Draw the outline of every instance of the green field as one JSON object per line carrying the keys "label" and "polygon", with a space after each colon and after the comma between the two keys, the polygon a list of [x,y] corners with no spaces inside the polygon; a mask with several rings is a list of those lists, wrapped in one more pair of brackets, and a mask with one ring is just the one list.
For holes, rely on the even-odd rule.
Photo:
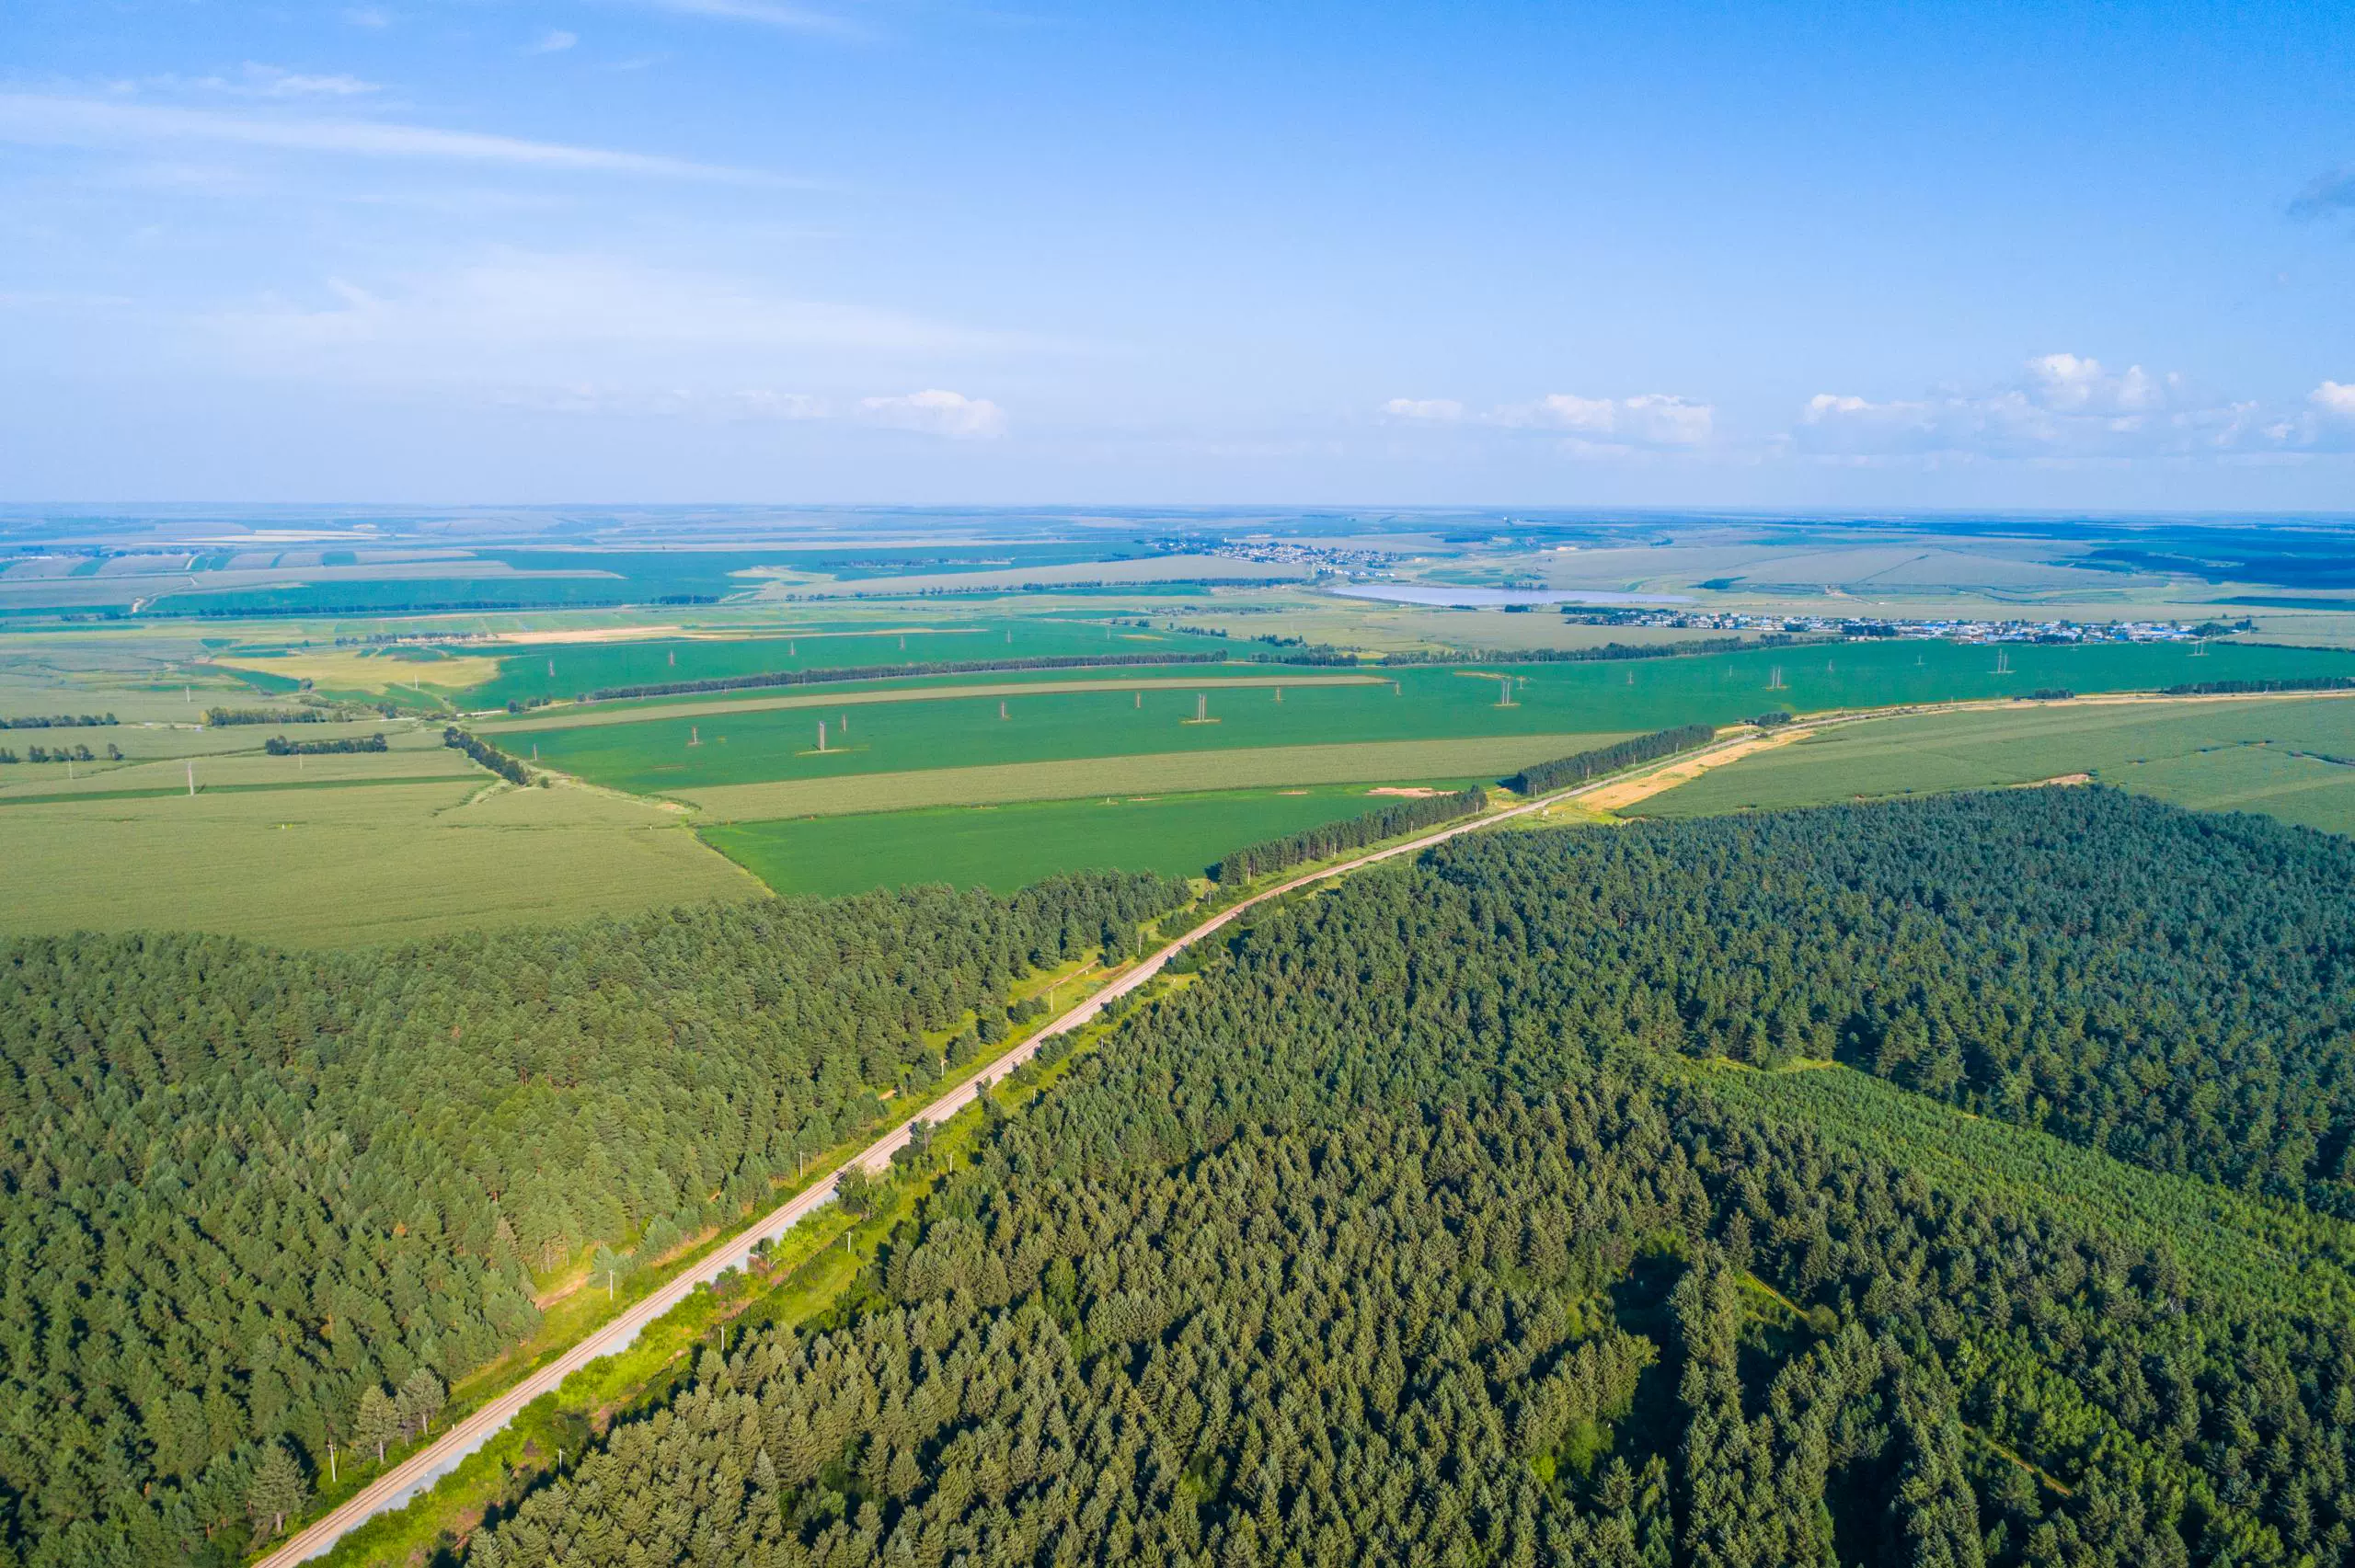
{"label": "green field", "polygon": [[719,786],[684,795],[709,821],[740,821],[897,811],[945,806],[1058,800],[1097,795],[1193,793],[1366,781],[1406,782],[1441,777],[1502,777],[1529,763],[1587,750],[1626,737],[1606,733],[1442,740],[1397,741],[1111,757]]}
{"label": "green field", "polygon": [[802,631],[739,638],[695,637],[544,645],[523,653],[501,653],[498,676],[465,692],[465,702],[476,706],[501,705],[510,701],[571,699],[597,689],[806,670],[1067,656],[1215,651],[1217,641],[1188,635],[1032,617],[942,621],[917,614],[897,622],[829,623]]}
{"label": "green field", "polygon": [[1708,773],[1631,809],[1653,817],[1692,817],[1751,808],[1774,809],[1862,797],[2023,784],[2079,773],[2197,809],[2260,811],[2290,822],[2340,832],[2355,832],[2355,765],[2327,758],[2355,758],[2355,698],[2312,698],[2134,704],[2074,704],[1902,717],[1842,726]]}
{"label": "green field", "polygon": [[581,789],[516,789],[474,775],[437,782],[286,788],[9,806],[0,809],[0,864],[7,867],[7,896],[0,900],[0,935],[81,930],[181,929],[233,933],[291,945],[350,945],[419,938],[462,927],[562,921],[710,898],[760,897],[761,887],[660,807]]}
{"label": "green field", "polygon": [[928,881],[1008,890],[1061,872],[1098,867],[1196,876],[1232,849],[1391,805],[1361,784],[1281,791],[1266,790],[1140,797],[1129,795],[718,825],[703,830],[706,840],[781,893],[844,894]]}
{"label": "green field", "polygon": [[[1397,687],[1288,688],[1280,703],[1262,691],[1212,695],[1209,724],[1196,723],[1193,692],[1067,692],[1032,696],[865,704],[849,692],[833,709],[751,712],[708,722],[688,718],[535,730],[530,740],[546,764],[602,784],[646,794],[679,794],[729,784],[1112,756],[1344,742],[1644,730],[1698,720],[1726,723],[1774,705],[1799,711],[1991,696],[2055,685],[2087,691],[2145,689],[2183,681],[2355,671],[2355,655],[2333,651],[2233,647],[2195,658],[2188,646],[2021,647],[2004,650],[2010,672],[1996,673],[1994,650],[1941,643],[1844,643],[1660,660],[1518,667],[1514,706],[1499,706],[1498,678],[1455,668],[1409,668],[1388,671]],[[816,750],[816,722],[830,712],[827,752]]]}
{"label": "green field", "polygon": [[491,715],[476,721],[484,733],[503,737],[544,734],[550,731],[682,719],[705,727],[744,714],[816,708],[812,720],[854,704],[958,701],[1066,693],[1174,690],[1190,699],[1197,691],[1388,685],[1388,676],[1253,664],[1135,666],[997,671],[807,685],[594,703],[534,710],[526,716]]}

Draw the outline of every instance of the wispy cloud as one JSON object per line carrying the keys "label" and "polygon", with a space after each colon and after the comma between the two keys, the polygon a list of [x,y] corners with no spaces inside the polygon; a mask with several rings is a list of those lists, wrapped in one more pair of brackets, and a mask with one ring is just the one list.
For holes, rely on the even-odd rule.
{"label": "wispy cloud", "polygon": [[1715,431],[1715,409],[1711,405],[1668,394],[1645,394],[1614,398],[1556,393],[1529,403],[1499,405],[1477,414],[1453,399],[1392,398],[1381,406],[1379,413],[1393,420],[1442,425],[1476,425],[1509,430],[1543,432],[1561,436],[1570,450],[1598,455],[1656,450],[1693,449],[1709,442]]}
{"label": "wispy cloud", "polygon": [[379,85],[345,74],[321,74],[294,72],[269,64],[248,62],[244,65],[242,86],[247,91],[268,97],[289,98],[359,97],[381,91]]}
{"label": "wispy cloud", "polygon": [[867,37],[867,29],[839,15],[772,0],[639,0],[639,4],[672,13],[761,26],[786,31],[845,38]]}
{"label": "wispy cloud", "polygon": [[666,157],[484,133],[358,120],[263,116],[58,97],[0,94],[0,140],[23,144],[136,149],[203,143],[327,155],[472,162],[570,171],[615,173],[677,179],[768,184],[794,183],[772,176]]}
{"label": "wispy cloud", "polygon": [[1466,411],[1462,402],[1450,399],[1418,399],[1399,397],[1390,399],[1382,406],[1381,412],[1390,418],[1442,423],[1461,422],[1465,417]]}
{"label": "wispy cloud", "polygon": [[1003,409],[988,399],[972,399],[953,391],[931,389],[906,395],[866,397],[858,404],[862,415],[867,421],[890,427],[959,439],[990,438],[1003,434],[1006,424]]}
{"label": "wispy cloud", "polygon": [[347,7],[342,13],[343,19],[350,25],[373,29],[380,29],[388,27],[392,19],[388,12],[380,7],[372,6]]}
{"label": "wispy cloud", "polygon": [[2323,219],[2341,213],[2355,213],[2355,166],[2346,166],[2330,171],[2312,180],[2288,206],[2289,215],[2302,219]]}
{"label": "wispy cloud", "polygon": [[578,45],[579,38],[576,33],[562,29],[550,29],[527,48],[526,52],[534,54],[548,54],[568,51]]}

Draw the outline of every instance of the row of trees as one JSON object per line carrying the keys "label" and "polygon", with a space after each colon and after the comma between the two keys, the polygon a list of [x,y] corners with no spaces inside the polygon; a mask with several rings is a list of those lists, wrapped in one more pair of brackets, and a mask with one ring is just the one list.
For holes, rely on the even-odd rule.
{"label": "row of trees", "polygon": [[2355,677],[2341,675],[2321,675],[2306,677],[2221,680],[2177,684],[2163,689],[2163,695],[2251,694],[2280,692],[2332,691],[2355,690]]}
{"label": "row of trees", "polygon": [[120,722],[111,712],[102,715],[0,715],[0,729],[18,728],[97,727],[116,726]]}
{"label": "row of trees", "polygon": [[480,766],[515,784],[530,785],[536,775],[523,761],[494,745],[458,727],[449,725],[443,731],[443,745],[462,751]]}
{"label": "row of trees", "polygon": [[1557,760],[1530,765],[1504,782],[1521,795],[1534,795],[1558,790],[1598,776],[1706,745],[1715,738],[1715,727],[1695,723],[1651,733]]}
{"label": "row of trees", "polygon": [[[1716,860],[1707,835],[1678,828],[1500,836],[1359,877],[1259,922],[1189,988],[1146,1008],[1022,1115],[1002,1119],[879,1254],[848,1304],[805,1332],[766,1330],[705,1356],[677,1401],[631,1420],[467,1546],[469,1568],[741,1561],[768,1568],[903,1562],[1428,1563],[2136,1565],[2325,1563],[2355,1554],[2355,1228],[2182,1192],[2180,1234],[2113,1225],[2120,1173],[2085,1158],[1959,1171],[1947,1154],[1963,1119],[1869,1080],[1844,1114],[1797,1121],[1666,1056],[1635,976],[1650,963],[1645,905],[1612,901],[1606,921],[1539,896],[1602,870],[1583,846],[1633,838],[1689,867],[1680,898],[1720,880],[1845,884],[1854,864],[1911,856],[1921,905],[2003,878],[2014,843],[2069,830],[2098,846],[2051,873],[2059,927],[1995,931],[2064,972],[2083,958],[2067,927],[2099,925],[2105,891],[2082,880],[2100,853],[2168,867],[2196,890],[2217,885],[2202,830],[2272,859],[2246,890],[2273,921],[2301,901],[2302,838],[2068,791],[2024,793],[1793,818],[1816,859]],[[1880,990],[1936,948],[1870,920],[1869,895],[1843,886],[1844,984]],[[2084,977],[2087,1003],[2156,1001],[2114,968]],[[2187,990],[2239,987],[2201,964]]]}
{"label": "row of trees", "polygon": [[1802,639],[1783,632],[1753,637],[1706,637],[1634,645],[1614,642],[1579,648],[1454,648],[1396,650],[1361,657],[1357,651],[1323,644],[1308,645],[1295,639],[1271,638],[1280,650],[1254,652],[1248,657],[1251,662],[1317,665],[1373,665],[1388,667],[1470,664],[1475,665],[1605,662],[1684,657],[1791,646]]}
{"label": "row of trees", "polygon": [[274,756],[384,752],[388,750],[386,738],[382,733],[373,733],[365,738],[350,737],[316,740],[294,740],[283,736],[273,736],[265,742],[265,753]]}
{"label": "row of trees", "polygon": [[223,706],[209,706],[205,712],[205,724],[213,727],[330,722],[339,715],[327,706],[305,705],[293,708],[233,708]]}
{"label": "row of trees", "polygon": [[[29,746],[26,760],[37,763],[98,761],[98,756],[86,743],[71,746],[44,747],[38,745]],[[20,761],[13,749],[0,747],[0,764],[12,764]],[[118,746],[109,743],[106,750],[107,760],[121,761],[124,755]]]}
{"label": "row of trees", "polygon": [[1410,798],[1366,814],[1325,824],[1232,852],[1211,870],[1223,887],[1239,887],[1254,876],[1321,859],[1477,813],[1486,807],[1486,793],[1476,785],[1459,791]]}
{"label": "row of trees", "polygon": [[599,1242],[648,1261],[764,1203],[811,1157],[880,1124],[879,1093],[936,1082],[943,1036],[1003,1000],[1019,976],[1091,950],[1108,927],[1135,927],[1184,899],[1181,882],[1101,873],[1057,879],[1008,898],[944,889],[691,909],[552,930],[453,936],[426,948],[284,954],[219,937],[139,935],[14,939],[0,947],[0,1545],[40,1567],[224,1562],[242,1547],[250,1491],[273,1443],[319,1475],[331,1449],[372,1452],[369,1390],[408,1391],[421,1368],[446,1385],[538,1326],[537,1281]]}

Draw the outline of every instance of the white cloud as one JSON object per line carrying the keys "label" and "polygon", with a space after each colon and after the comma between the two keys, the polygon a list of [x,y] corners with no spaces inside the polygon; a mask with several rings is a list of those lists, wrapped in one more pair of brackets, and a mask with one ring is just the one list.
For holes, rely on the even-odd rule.
{"label": "white cloud", "polygon": [[244,86],[249,91],[264,97],[286,98],[358,97],[381,91],[379,85],[344,74],[320,74],[298,73],[270,65],[248,62],[243,67]]}
{"label": "white cloud", "polygon": [[534,54],[545,54],[559,52],[572,49],[579,43],[577,33],[562,29],[550,29],[528,48],[527,52]]}
{"label": "white cloud", "polygon": [[362,120],[268,117],[40,96],[0,94],[0,141],[23,144],[138,149],[204,143],[372,157],[439,159],[573,171],[608,172],[699,180],[779,184],[770,177],[671,158],[481,133]]}
{"label": "white cloud", "polygon": [[2138,365],[2113,373],[2095,359],[2058,352],[2029,359],[2014,383],[1972,390],[1947,389],[1919,398],[1878,402],[1849,395],[1818,394],[1804,406],[1787,443],[1801,453],[1846,461],[1947,458],[2060,462],[2281,452],[2326,446],[2322,430],[2342,394],[2355,406],[2355,393],[2327,381],[2311,395],[2305,414],[2269,412],[2256,403],[2200,396],[2179,374],[2154,375]]}
{"label": "white cloud", "polygon": [[389,14],[382,8],[374,6],[356,6],[346,8],[342,14],[345,21],[352,26],[374,29],[387,28],[391,20]]}
{"label": "white cloud", "polygon": [[1620,398],[1593,398],[1568,394],[1551,394],[1526,406],[1499,409],[1496,417],[1502,423],[1522,428],[1558,431],[1594,448],[1693,448],[1707,442],[1714,432],[1714,406],[1672,395],[1647,394]]}
{"label": "white cloud", "polygon": [[902,395],[866,397],[858,405],[865,419],[880,425],[960,439],[994,437],[1004,432],[1005,422],[1001,407],[987,399],[971,399],[952,391],[931,389]]}
{"label": "white cloud", "polygon": [[873,308],[796,298],[726,276],[649,269],[597,257],[500,252],[470,265],[371,287],[330,279],[326,302],[308,304],[275,300],[212,316],[210,326],[243,358],[259,367],[377,366],[430,375],[469,364],[520,365],[571,356],[606,363],[618,356],[676,357],[691,362],[766,359],[781,352],[827,351],[873,356],[969,352],[1023,346],[1023,338],[965,329]]}
{"label": "white cloud", "polygon": [[2310,394],[2308,401],[2317,413],[2326,418],[2355,422],[2355,384],[2326,380]]}
{"label": "white cloud", "polygon": [[1557,392],[1526,405],[1500,405],[1480,413],[1470,412],[1460,401],[1396,397],[1380,406],[1379,412],[1389,418],[1430,423],[1469,423],[1502,429],[1553,432],[1568,438],[1572,450],[1597,453],[1696,447],[1709,441],[1714,430],[1714,407],[1672,395],[1647,394],[1620,398],[1592,398]]}

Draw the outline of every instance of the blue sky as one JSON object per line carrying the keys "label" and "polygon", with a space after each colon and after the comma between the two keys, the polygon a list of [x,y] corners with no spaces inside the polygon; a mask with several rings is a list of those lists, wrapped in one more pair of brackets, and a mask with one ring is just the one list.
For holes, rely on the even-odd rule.
{"label": "blue sky", "polygon": [[0,500],[1291,502],[2355,509],[2355,6],[1958,5],[994,6],[866,0],[0,1]]}

